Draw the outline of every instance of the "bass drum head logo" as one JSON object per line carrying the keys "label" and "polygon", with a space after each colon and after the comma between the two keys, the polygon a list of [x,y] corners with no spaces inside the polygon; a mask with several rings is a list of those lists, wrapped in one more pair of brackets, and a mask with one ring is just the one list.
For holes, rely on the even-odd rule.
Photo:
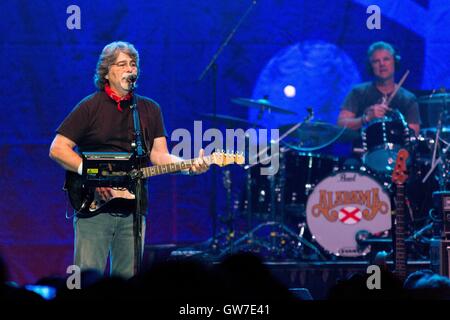
{"label": "bass drum head logo", "polygon": [[343,171],[323,179],[315,188],[308,198],[306,210],[307,224],[310,231],[318,243],[327,251],[335,255],[353,257],[367,254],[368,250],[362,251],[357,247],[356,234],[360,231],[366,231],[373,234],[391,229],[391,209],[389,196],[378,182],[369,175],[351,171]]}

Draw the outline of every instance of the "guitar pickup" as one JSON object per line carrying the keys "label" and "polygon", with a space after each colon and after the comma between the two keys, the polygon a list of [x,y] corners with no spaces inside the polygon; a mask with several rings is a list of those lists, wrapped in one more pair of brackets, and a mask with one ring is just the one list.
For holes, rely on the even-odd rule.
{"label": "guitar pickup", "polygon": [[102,170],[101,175],[104,176],[126,176],[127,174],[128,173],[123,171],[113,172],[105,170]]}

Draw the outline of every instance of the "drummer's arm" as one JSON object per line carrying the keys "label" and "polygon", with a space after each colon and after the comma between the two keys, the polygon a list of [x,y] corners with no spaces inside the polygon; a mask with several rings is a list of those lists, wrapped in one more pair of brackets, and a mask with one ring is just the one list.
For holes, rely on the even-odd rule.
{"label": "drummer's arm", "polygon": [[342,127],[346,127],[355,130],[357,130],[361,128],[363,124],[363,117],[365,117],[365,114],[361,117],[356,117],[355,113],[352,112],[348,110],[342,109],[339,114],[338,119],[338,125]]}
{"label": "drummer's arm", "polygon": [[420,128],[420,124],[414,123],[410,123],[408,124],[409,128],[410,128],[414,130],[416,136],[420,135],[419,134]]}

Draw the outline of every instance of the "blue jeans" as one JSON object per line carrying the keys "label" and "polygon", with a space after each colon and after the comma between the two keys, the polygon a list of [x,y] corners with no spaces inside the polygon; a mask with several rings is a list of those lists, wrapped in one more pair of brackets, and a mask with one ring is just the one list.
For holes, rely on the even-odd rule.
{"label": "blue jeans", "polygon": [[[73,221],[74,225],[75,239],[74,262],[81,270],[92,269],[97,270],[103,275],[107,262],[108,254],[110,259],[110,275],[122,277],[128,279],[134,275],[134,245],[133,222],[133,214],[126,216],[121,216],[103,213],[89,218],[79,218],[75,216]],[[145,216],[142,216],[142,248],[143,250],[145,235]]]}

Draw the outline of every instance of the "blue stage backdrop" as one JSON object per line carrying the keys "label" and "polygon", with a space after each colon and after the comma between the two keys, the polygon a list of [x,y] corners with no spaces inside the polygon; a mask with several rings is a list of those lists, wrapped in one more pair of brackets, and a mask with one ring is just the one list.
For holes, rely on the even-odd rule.
{"label": "blue stage backdrop", "polygon": [[[314,107],[316,119],[334,123],[342,100],[353,84],[369,78],[366,69],[366,49],[371,42],[378,40],[391,41],[403,56],[399,76],[407,69],[412,71],[404,86],[411,90],[437,89],[450,86],[450,63],[448,57],[450,50],[450,5],[447,0],[365,1],[288,0],[226,1],[169,0],[165,1],[107,0],[18,1],[14,0],[0,3],[1,29],[0,64],[4,74],[0,79],[1,130],[0,141],[0,163],[2,200],[0,206],[0,249],[8,264],[11,280],[24,284],[52,274],[63,275],[72,261],[73,231],[71,219],[65,219],[71,212],[62,189],[64,171],[48,158],[48,150],[58,125],[79,100],[94,91],[93,76],[98,55],[106,44],[117,39],[134,43],[141,55],[141,74],[138,92],[160,102],[169,136],[176,128],[186,128],[193,133],[194,120],[201,120],[200,113],[213,113],[214,100],[219,114],[256,120],[256,114],[230,101],[234,97],[262,98],[266,94],[276,105],[299,112],[297,117],[272,117],[261,119],[265,126],[272,127],[301,120],[308,106]],[[213,234],[212,204],[216,206],[219,218],[224,214],[226,206],[221,168],[215,181],[212,172],[196,177],[171,175],[150,179],[150,211],[148,221],[146,244],[172,243],[189,244],[205,241]],[[250,7],[252,8],[216,61],[217,79],[215,101],[213,68],[199,81],[200,75],[230,32]],[[244,169],[232,167],[232,200],[238,200],[243,186]],[[369,30],[366,24],[368,18],[367,7],[376,4],[381,10],[381,29]],[[80,29],[69,29],[74,11],[66,12],[73,4],[80,9]],[[296,87],[296,96],[288,98],[282,92],[288,84]],[[217,195],[212,199],[212,185],[216,185]],[[212,126],[210,122],[203,122],[203,131]]]}

